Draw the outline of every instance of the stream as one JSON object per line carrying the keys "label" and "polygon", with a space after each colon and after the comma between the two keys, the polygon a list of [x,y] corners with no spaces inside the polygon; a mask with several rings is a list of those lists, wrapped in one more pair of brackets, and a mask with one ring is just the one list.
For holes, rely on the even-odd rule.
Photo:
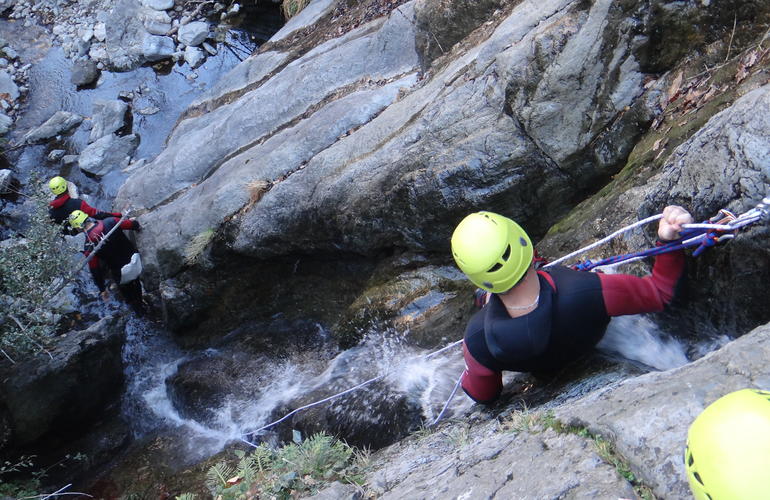
{"label": "stream", "polygon": [[[323,354],[318,356],[315,349],[276,356],[244,357],[234,345],[197,350],[183,350],[160,324],[146,319],[132,317],[127,321],[124,354],[126,385],[121,404],[121,415],[136,440],[155,435],[172,435],[181,443],[170,462],[179,467],[209,458],[232,443],[245,444],[272,437],[267,431],[254,432],[287,414],[297,401],[334,395],[376,377],[379,382],[326,404],[374,427],[388,428],[389,418],[398,418],[398,406],[387,408],[388,401],[406,401],[424,423],[432,423],[447,402],[464,365],[460,347],[429,358],[431,352],[411,345],[403,334],[387,330],[370,332],[361,344],[342,353],[336,350],[323,326],[318,324],[313,342]],[[196,97],[240,61],[238,53],[250,54],[256,47],[247,33],[231,30],[227,42],[237,50],[221,50],[193,72],[187,65],[172,64],[163,73],[146,66],[127,73],[103,73],[95,88],[78,90],[69,81],[71,65],[59,47],[51,47],[42,28],[21,29],[18,24],[0,20],[0,34],[7,39],[22,37],[22,58],[32,63],[26,109],[17,121],[13,141],[61,109],[90,117],[96,99],[117,99],[121,93],[133,93],[133,131],[142,139],[134,158],[153,159],[161,150],[178,117]],[[516,396],[534,405],[554,405],[635,374],[654,369],[668,369],[688,363],[687,347],[643,317],[615,318],[599,347],[608,361],[594,374],[578,380],[558,380],[539,388],[515,374],[505,374],[505,383],[515,385]],[[12,160],[12,167],[24,186],[35,171],[45,178],[60,174],[79,186],[83,197],[94,206],[108,208],[127,174],[117,171],[95,180],[76,169],[60,170],[45,159],[51,149],[64,149],[74,155],[87,145],[88,129],[83,126],[60,143],[27,147]],[[217,396],[215,406],[197,409],[194,415],[182,410],[168,384],[186,364],[215,362],[239,368],[232,379],[232,392]],[[447,417],[459,417],[475,407],[460,390],[448,406]],[[96,304],[88,305],[97,314],[121,311],[120,306]],[[380,397],[374,408],[366,397]]]}

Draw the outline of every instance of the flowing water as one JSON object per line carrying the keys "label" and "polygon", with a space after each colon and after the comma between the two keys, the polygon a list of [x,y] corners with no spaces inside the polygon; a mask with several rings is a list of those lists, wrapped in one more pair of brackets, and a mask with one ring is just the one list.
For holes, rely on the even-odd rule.
{"label": "flowing water", "polygon": [[[175,402],[168,384],[185,363],[203,359],[240,359],[238,351],[227,346],[197,351],[183,351],[159,324],[131,316],[126,327],[127,338],[123,354],[126,371],[126,389],[122,399],[122,412],[135,437],[163,434],[174,435],[183,445],[178,462],[189,463],[211,456],[230,443],[265,438],[265,431],[254,432],[285,415],[293,402],[312,396],[317,401],[376,378],[378,382],[356,390],[359,396],[381,393],[408,401],[426,424],[433,421],[446,403],[464,366],[460,346],[429,358],[430,352],[410,345],[405,336],[391,331],[371,332],[358,347],[324,357],[298,351],[282,357],[258,356],[240,361],[241,367],[230,391],[222,395],[216,407],[206,409],[206,419],[186,415]],[[141,135],[141,143],[135,157],[150,159],[157,155],[179,115],[198,94],[240,61],[235,51],[221,50],[194,73],[186,66],[173,65],[166,75],[145,67],[122,74],[104,73],[94,89],[76,90],[69,82],[69,63],[58,48],[48,46],[40,34],[22,55],[33,62],[27,111],[18,119],[16,136],[48,119],[56,110],[67,110],[90,116],[94,99],[116,99],[121,92],[135,93],[133,132]],[[641,371],[670,369],[688,362],[684,346],[644,317],[614,318],[599,349],[616,359],[633,360]],[[127,174],[116,171],[98,180],[81,174],[77,169],[63,171],[48,165],[42,169],[45,176],[62,173],[80,186],[86,198],[96,206],[107,207]],[[547,390],[543,400],[555,404],[626,377],[628,372],[611,369]],[[12,166],[24,183],[32,170],[39,170],[52,146],[25,147]],[[355,418],[374,424],[381,422],[382,407],[370,408],[365,402],[355,405],[355,395],[322,403],[354,414]],[[74,154],[86,146],[88,131],[82,129],[56,146]],[[472,402],[460,391],[451,401],[446,416],[460,416],[472,408]],[[254,48],[243,35],[232,31],[229,42],[248,54]],[[0,33],[7,37],[24,36],[12,22],[0,21]],[[97,315],[114,312],[116,306],[88,305],[90,313]],[[316,340],[328,346],[328,333],[319,327]],[[136,110],[158,109],[152,114],[136,114]]]}

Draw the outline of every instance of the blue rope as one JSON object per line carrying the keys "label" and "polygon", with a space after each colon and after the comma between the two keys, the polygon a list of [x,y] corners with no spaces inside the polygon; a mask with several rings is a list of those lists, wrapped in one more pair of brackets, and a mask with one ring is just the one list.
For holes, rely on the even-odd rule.
{"label": "blue rope", "polygon": [[752,214],[747,217],[742,216],[737,219],[733,216],[734,222],[726,224],[715,223],[713,218],[700,224],[693,224],[683,230],[680,238],[658,246],[644,250],[610,257],[596,261],[587,260],[571,266],[574,270],[589,271],[597,267],[635,260],[650,256],[654,256],[697,246],[692,255],[696,257],[700,255],[707,249],[734,238],[736,232],[740,229],[751,225],[767,216],[767,210],[764,204],[759,204],[760,213]]}

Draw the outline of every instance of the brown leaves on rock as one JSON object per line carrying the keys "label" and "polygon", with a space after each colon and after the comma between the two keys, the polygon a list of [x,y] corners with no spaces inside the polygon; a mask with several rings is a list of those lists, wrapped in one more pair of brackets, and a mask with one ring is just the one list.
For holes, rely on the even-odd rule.
{"label": "brown leaves on rock", "polygon": [[770,52],[770,48],[761,49],[761,47],[757,47],[750,51],[740,59],[735,76],[736,83],[740,83],[744,80],[751,74],[751,70],[754,66],[765,58]]}

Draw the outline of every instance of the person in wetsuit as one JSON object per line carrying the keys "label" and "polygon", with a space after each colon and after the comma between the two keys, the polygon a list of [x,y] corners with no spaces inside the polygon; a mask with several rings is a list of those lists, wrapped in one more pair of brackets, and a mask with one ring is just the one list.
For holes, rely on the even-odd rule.
{"label": "person in wetsuit", "polygon": [[[656,256],[651,276],[641,277],[622,274],[607,274],[578,271],[559,266],[536,271],[533,260],[534,252],[530,238],[522,228],[509,218],[490,212],[479,212],[467,216],[455,229],[451,241],[453,256],[458,266],[474,284],[487,291],[486,304],[472,317],[465,331],[463,349],[466,366],[462,379],[462,388],[475,402],[490,403],[498,398],[502,389],[502,371],[551,371],[588,352],[600,341],[612,316],[661,311],[673,298],[675,287],[684,270],[684,254],[682,250]],[[692,216],[680,206],[669,206],[664,209],[658,228],[659,241],[664,242],[676,239],[684,224],[692,222]]]}
{"label": "person in wetsuit", "polygon": [[122,268],[131,261],[133,255],[138,252],[136,248],[123,232],[124,229],[138,231],[142,230],[137,220],[130,219],[121,221],[115,217],[99,220],[92,219],[84,211],[76,210],[69,217],[70,226],[77,230],[82,230],[86,235],[86,240],[83,252],[87,258],[114,227],[119,223],[119,228],[112,233],[93,258],[88,263],[90,272],[103,300],[108,301],[109,293],[105,285],[104,268],[108,269],[114,282],[116,283],[125,301],[139,314],[144,314],[141,283],[138,277],[121,285]]}
{"label": "person in wetsuit", "polygon": [[68,190],[68,185],[67,180],[60,176],[56,176],[49,180],[49,187],[52,193],[56,196],[54,200],[49,203],[49,216],[58,226],[68,220],[69,215],[77,209],[85,213],[90,217],[100,220],[112,217],[122,218],[122,213],[108,212],[104,212],[92,207],[83,200],[70,197]]}

